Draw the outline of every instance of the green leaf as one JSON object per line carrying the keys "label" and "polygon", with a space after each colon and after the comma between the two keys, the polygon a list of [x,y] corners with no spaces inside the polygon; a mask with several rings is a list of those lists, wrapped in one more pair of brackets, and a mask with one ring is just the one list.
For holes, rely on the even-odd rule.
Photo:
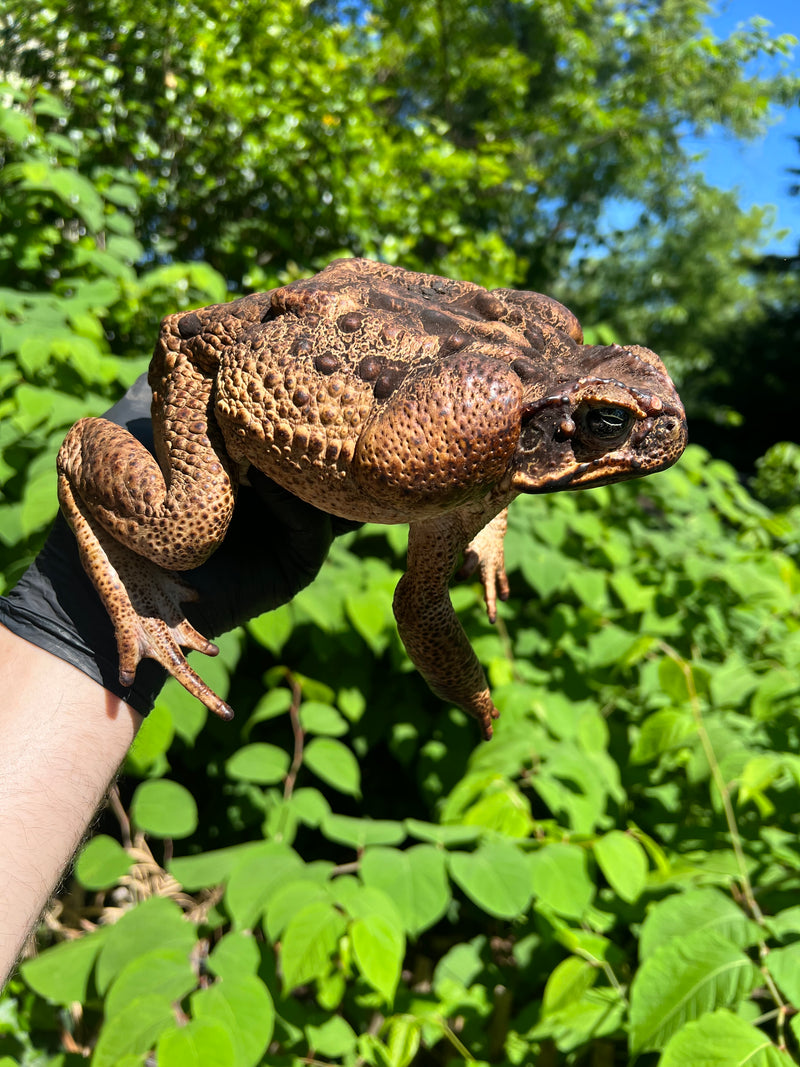
{"label": "green leaf", "polygon": [[202,729],[208,717],[207,709],[172,678],[168,679],[157,699],[157,705],[165,708],[168,712],[176,734],[188,745],[192,745]]}
{"label": "green leaf", "polygon": [[293,615],[291,605],[281,605],[273,610],[263,614],[251,620],[248,624],[248,629],[259,643],[275,655],[278,656],[292,633]]}
{"label": "green leaf", "polygon": [[405,937],[401,931],[381,915],[369,915],[355,921],[349,929],[355,958],[362,975],[370,986],[382,995],[388,1004],[392,1003],[399,979],[405,950]]}
{"label": "green leaf", "polygon": [[533,893],[539,901],[559,915],[575,919],[581,919],[594,898],[595,888],[588,874],[586,854],[583,849],[573,845],[557,842],[545,846],[530,856]]}
{"label": "green leaf", "polygon": [[394,621],[391,613],[390,602],[382,588],[349,594],[344,601],[348,619],[375,655],[380,655],[387,646],[394,628]]}
{"label": "green leaf", "polygon": [[772,948],[765,960],[767,969],[785,996],[792,1005],[800,1004],[800,941],[784,947]]}
{"label": "green leaf", "polygon": [[760,935],[758,928],[728,895],[715,888],[705,887],[670,896],[652,906],[649,910],[641,931],[639,951],[640,959],[644,960],[658,948],[668,943],[674,938],[682,938],[696,932],[712,931],[743,949],[757,942]]}
{"label": "green leaf", "polygon": [[253,1067],[260,1062],[272,1037],[275,1021],[275,1011],[271,996],[263,982],[255,974],[235,977],[228,977],[194,994],[191,999],[192,1014],[195,1020],[220,1024],[232,1040],[235,1056],[234,1061],[235,1067]]}
{"label": "green leaf", "polygon": [[163,703],[156,703],[155,707],[145,719],[134,740],[133,744],[126,757],[126,773],[131,773],[139,777],[144,777],[146,773],[169,748],[174,736],[174,727],[172,717],[167,706]]}
{"label": "green leaf", "polygon": [[765,1033],[728,1011],[720,1010],[703,1016],[699,1021],[689,1022],[670,1039],[659,1061],[658,1067],[719,1067],[789,1067],[796,1062],[789,1054],[780,1050],[770,1042]]}
{"label": "green leaf", "polygon": [[309,904],[319,901],[331,901],[330,893],[327,887],[319,882],[306,879],[298,879],[289,881],[276,890],[270,899],[267,906],[264,926],[270,941],[275,944],[292,918],[305,908]]}
{"label": "green leaf", "polygon": [[136,789],[131,805],[131,819],[138,828],[157,837],[181,838],[190,836],[197,827],[197,808],[194,798],[188,789],[176,782],[165,779],[156,779],[143,782]]}
{"label": "green leaf", "polygon": [[766,721],[782,712],[791,711],[796,707],[796,699],[799,687],[796,672],[773,667],[758,683],[752,698],[750,707],[751,713],[756,720]]}
{"label": "green leaf", "polygon": [[346,921],[343,915],[331,902],[315,901],[306,906],[292,918],[285,930],[281,943],[280,963],[286,992],[327,974],[331,966],[331,958],[337,947],[340,938],[346,930]]}
{"label": "green leaf", "polygon": [[356,818],[328,813],[321,820],[320,829],[329,840],[361,849],[368,845],[397,844],[405,840],[406,832],[402,823],[390,820],[374,820],[367,818]]}
{"label": "green leaf", "polygon": [[565,583],[569,575],[570,562],[564,554],[539,544],[533,544],[521,559],[521,569],[526,581],[544,601],[549,599],[551,595]]}
{"label": "green leaf", "polygon": [[475,841],[483,835],[483,831],[481,827],[474,826],[466,827],[462,825],[439,825],[410,818],[405,820],[405,825],[410,835],[423,841],[450,847],[467,844]]}
{"label": "green leaf", "polygon": [[106,889],[115,884],[129,869],[133,862],[132,856],[127,853],[117,841],[105,835],[98,835],[87,843],[77,860],[75,868],[75,874],[79,882],[86,888],[90,890]]}
{"label": "green leaf", "polygon": [[251,853],[234,869],[229,879],[225,897],[225,903],[237,928],[254,928],[271,896],[289,877],[297,877],[303,866],[301,859],[291,848],[281,842],[266,842]]}
{"label": "green leaf", "polygon": [[388,1062],[391,1067],[408,1067],[415,1061],[420,1045],[423,1021],[408,1015],[396,1015],[389,1020],[386,1041],[386,1046],[388,1053]]}
{"label": "green leaf", "polygon": [[105,189],[103,194],[106,199],[118,206],[123,207],[131,211],[137,211],[139,204],[139,198],[133,186],[129,184],[117,181],[113,183]]}
{"label": "green leaf", "polygon": [[159,1067],[236,1067],[237,1063],[233,1037],[222,1023],[209,1019],[192,1019],[186,1025],[178,1029],[168,1030],[161,1034],[157,1045],[156,1058]]}
{"label": "green leaf", "polygon": [[689,712],[671,708],[664,708],[651,715],[644,721],[631,753],[631,762],[636,765],[653,761],[663,754],[687,742],[696,736],[696,726]]}
{"label": "green leaf", "polygon": [[489,914],[502,918],[515,918],[527,910],[531,897],[531,882],[528,858],[510,842],[501,839],[482,841],[475,852],[454,852],[448,856],[451,875],[465,893],[480,907]]}
{"label": "green leaf", "polygon": [[158,949],[137,956],[126,964],[111,984],[104,1003],[104,1012],[106,1019],[123,1012],[127,1004],[147,995],[159,996],[168,1003],[182,1000],[197,985],[197,979],[186,954],[178,950]]}
{"label": "green leaf", "polygon": [[108,928],[100,928],[93,933],[74,940],[62,942],[43,952],[38,956],[22,963],[20,970],[25,982],[42,997],[58,1004],[66,1005],[76,1002],[83,1003],[86,998],[88,982],[98,954],[108,933]]}
{"label": "green leaf", "polygon": [[403,851],[389,848],[368,848],[361,859],[361,876],[365,885],[380,889],[394,901],[401,915],[404,929],[415,937],[439,920],[445,914],[451,898],[445,854],[442,850],[430,845],[420,844]]}
{"label": "green leaf", "polygon": [[289,801],[292,810],[299,820],[309,827],[319,827],[323,820],[330,812],[330,806],[327,800],[321,792],[312,788],[302,788],[294,791]]}
{"label": "green leaf", "polygon": [[288,771],[290,762],[288,754],[282,749],[273,745],[259,742],[243,746],[226,761],[226,773],[230,778],[262,784],[274,784],[282,781]]}
{"label": "green leaf", "polygon": [[275,688],[266,693],[264,697],[259,701],[244,727],[243,734],[245,738],[249,737],[254,726],[263,721],[267,721],[283,714],[289,710],[292,704],[292,693],[286,688]]}
{"label": "green leaf", "polygon": [[217,943],[208,958],[208,969],[219,978],[232,978],[249,973],[257,973],[261,962],[261,957],[258,945],[252,934],[246,931],[229,931]]}
{"label": "green leaf", "polygon": [[306,767],[329,785],[341,792],[359,798],[360,794],[360,770],[356,759],[351,750],[341,742],[328,737],[314,738],[305,748],[303,762]]}
{"label": "green leaf", "polygon": [[172,860],[169,864],[169,871],[186,891],[193,892],[219,884],[228,878],[233,870],[247,858],[258,851],[262,846],[256,843],[248,843],[202,853],[195,856],[181,857]]}
{"label": "green leaf", "polygon": [[581,999],[583,995],[595,982],[599,973],[598,969],[585,960],[572,955],[559,963],[547,979],[542,1000],[542,1016],[547,1017],[564,1011]]}
{"label": "green leaf", "polygon": [[441,998],[446,998],[448,987],[455,985],[465,990],[474,983],[485,967],[481,957],[481,952],[486,940],[482,935],[466,943],[462,942],[455,945],[441,958],[434,969],[433,984],[434,992]]}
{"label": "green leaf", "polygon": [[690,695],[687,677],[682,665],[672,658],[665,656],[659,661],[658,672],[662,690],[674,704],[678,705],[690,702]]}
{"label": "green leaf", "polygon": [[21,112],[4,107],[0,112],[0,135],[21,144],[32,134],[34,127],[29,117]]}
{"label": "green leaf", "polygon": [[333,1015],[320,1025],[306,1025],[305,1032],[309,1046],[317,1056],[339,1059],[355,1051],[357,1041],[357,1037],[351,1026],[340,1015]]}
{"label": "green leaf", "polygon": [[142,1055],[154,1047],[160,1034],[174,1026],[174,1016],[171,1004],[159,995],[146,995],[127,1003],[122,1010],[104,1023],[92,1056],[92,1067],[119,1067],[126,1056]]}
{"label": "green leaf", "polygon": [[646,854],[640,843],[628,834],[614,829],[595,842],[594,853],[598,863],[607,881],[618,896],[630,903],[638,899],[646,885],[648,872],[648,862]]}
{"label": "green leaf", "polygon": [[375,915],[383,918],[398,929],[402,928],[401,916],[390,895],[379,889],[364,885],[354,878],[339,877],[329,884],[333,900],[353,919],[357,919]]}
{"label": "green leaf", "polygon": [[631,651],[639,643],[639,634],[622,628],[618,626],[606,625],[592,636],[587,649],[588,653],[588,661],[593,668],[607,667],[625,661]]}
{"label": "green leaf", "polygon": [[534,824],[531,814],[530,801],[512,783],[504,782],[472,804],[463,816],[463,824],[480,826],[512,838],[528,838]]}
{"label": "green leaf", "polygon": [[630,1045],[632,1053],[663,1049],[668,1039],[687,1023],[721,1007],[733,1006],[745,998],[761,979],[760,972],[750,959],[734,945],[714,932],[707,930],[676,938],[658,948],[643,962],[634,978],[631,989],[630,1028]]}
{"label": "green leaf", "polygon": [[104,993],[116,975],[132,960],[150,951],[161,949],[172,949],[188,956],[195,946],[196,940],[195,930],[192,924],[184,919],[178,905],[164,897],[151,897],[124,914],[119,921],[108,929],[97,963],[96,984],[99,991]]}
{"label": "green leaf", "polygon": [[346,734],[349,729],[348,723],[337,709],[330,705],[317,701],[307,701],[301,704],[299,711],[301,725],[306,732],[328,736],[337,737]]}

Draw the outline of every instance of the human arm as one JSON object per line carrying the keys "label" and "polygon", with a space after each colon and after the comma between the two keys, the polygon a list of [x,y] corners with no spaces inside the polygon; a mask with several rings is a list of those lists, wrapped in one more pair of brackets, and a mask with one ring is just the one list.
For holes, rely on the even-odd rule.
{"label": "human arm", "polygon": [[0,626],[0,692],[4,693],[0,715],[0,937],[0,986],[5,982],[26,939],[70,861],[142,721],[143,717],[76,667]]}
{"label": "human arm", "polygon": [[[81,567],[74,537],[59,517],[40,555],[18,585],[0,600],[0,684],[4,684],[0,720],[0,977],[5,975],[90,822],[120,762],[167,675],[161,666],[148,658],[139,665],[133,687],[120,685],[113,628],[99,599]],[[308,506],[253,471],[252,485],[241,488],[230,529],[220,549],[201,567],[183,574],[201,596],[186,608],[191,621],[209,637],[287,601],[312,580],[324,560],[333,537],[354,527]],[[141,378],[107,416],[126,426],[150,448],[149,390]]]}

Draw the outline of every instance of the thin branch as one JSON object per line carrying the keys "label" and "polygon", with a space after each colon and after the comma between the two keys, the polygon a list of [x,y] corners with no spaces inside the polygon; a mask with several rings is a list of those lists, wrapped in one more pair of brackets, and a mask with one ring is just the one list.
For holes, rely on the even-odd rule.
{"label": "thin branch", "polygon": [[111,784],[108,793],[108,801],[117,819],[120,826],[122,841],[123,845],[126,849],[130,849],[132,845],[131,826],[129,818],[122,803],[118,787],[116,782]]}
{"label": "thin branch", "polygon": [[288,799],[292,794],[299,771],[302,764],[304,748],[304,732],[299,717],[299,710],[302,698],[301,686],[291,673],[287,671],[287,680],[289,684],[292,696],[292,702],[290,708],[290,717],[294,738],[294,750],[292,762],[286,777],[284,785],[284,799]]}

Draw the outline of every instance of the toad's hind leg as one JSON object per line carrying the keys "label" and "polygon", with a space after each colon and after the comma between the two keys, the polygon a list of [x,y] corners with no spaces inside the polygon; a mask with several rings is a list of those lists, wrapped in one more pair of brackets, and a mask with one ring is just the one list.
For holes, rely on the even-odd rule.
{"label": "toad's hind leg", "polygon": [[204,561],[222,540],[233,510],[235,488],[230,472],[209,441],[204,418],[190,419],[176,447],[162,449],[168,469],[166,478],[150,453],[127,431],[105,419],[85,419],[73,426],[58,456],[58,488],[61,507],[76,536],[83,566],[98,591],[114,626],[120,660],[120,682],[130,686],[140,659],[153,657],[213,712],[230,719],[233,711],[189,668],[180,645],[214,655],[218,649],[190,625],[180,605],[195,598],[194,591],[170,571],[191,569]]}
{"label": "toad's hind leg", "polygon": [[408,567],[395,592],[394,610],[401,638],[412,661],[434,693],[458,706],[478,720],[484,738],[488,740],[493,734],[492,721],[500,715],[493,703],[483,670],[456,615],[449,597],[448,586],[458,556],[475,532],[465,526],[462,513],[454,512],[441,517],[411,524],[409,534]]}

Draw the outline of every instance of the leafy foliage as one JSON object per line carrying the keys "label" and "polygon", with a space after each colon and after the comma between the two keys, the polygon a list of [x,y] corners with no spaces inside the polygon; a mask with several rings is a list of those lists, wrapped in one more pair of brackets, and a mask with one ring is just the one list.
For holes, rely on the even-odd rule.
{"label": "leafy foliage", "polygon": [[[645,1062],[677,1063],[693,1041],[724,1065],[758,1047],[768,1063],[792,1062],[784,1019],[797,997],[795,948],[800,860],[796,848],[800,755],[796,718],[800,573],[787,551],[798,529],[748,498],[729,468],[694,447],[678,468],[642,483],[514,503],[507,558],[515,594],[494,629],[484,620],[478,587],[458,587],[453,594],[489,672],[503,713],[493,742],[479,746],[462,712],[443,709],[406,665],[389,616],[371,617],[369,634],[355,635],[345,605],[353,594],[381,596],[402,562],[380,528],[369,527],[337,544],[323,578],[289,605],[282,637],[258,619],[250,629],[252,647],[228,638],[221,655],[239,717],[231,724],[188,722],[184,693],[171,682],[135,744],[123,799],[148,837],[125,838],[126,870],[106,879],[122,858],[106,836],[90,841],[76,866],[73,901],[104,898],[103,921],[77,941],[59,941],[23,966],[9,996],[38,1050],[55,1057],[57,1007],[80,999],[84,1013],[68,1026],[77,1046],[96,1044],[92,1063],[135,1062],[156,1045],[159,1063],[181,1063],[208,1039],[221,1063],[294,1062],[307,1055],[330,1062],[409,1063],[417,1056],[522,1062],[548,1055],[576,1063],[593,1048],[629,1049]],[[186,821],[191,792],[201,813],[195,830]],[[254,680],[265,670],[266,698]]]}
{"label": "leafy foliage", "polygon": [[[750,497],[731,468],[694,446],[677,468],[643,482],[514,503],[506,550],[513,595],[491,627],[475,583],[457,585],[452,594],[503,711],[492,743],[479,745],[471,721],[431,696],[404,656],[390,610],[391,592],[403,567],[404,531],[369,526],[338,541],[319,579],[290,604],[221,639],[220,658],[197,666],[238,712],[223,725],[171,682],[136,739],[111,807],[78,858],[66,892],[0,1003],[0,1065],[184,1065],[510,1063],[766,1064],[800,1063],[798,960],[800,857],[796,844],[800,806],[798,514],[785,485],[793,454],[764,463],[761,481],[778,513]],[[69,422],[102,409],[143,367],[162,313],[224,298],[226,290],[281,282],[345,249],[496,283],[574,292],[602,339],[633,332],[699,366],[734,314],[757,317],[756,301],[734,252],[757,240],[759,220],[695,179],[680,143],[681,124],[751,133],[792,84],[745,80],[741,66],[755,54],[786,50],[758,25],[720,43],[703,30],[703,4],[383,4],[157,5],[120,0],[30,8],[10,2],[3,26],[0,231],[0,537],[4,580],[11,581],[35,550],[54,507],[52,457]],[[611,198],[635,199],[644,217],[616,236],[604,230],[601,207]]]}
{"label": "leafy foliage", "polygon": [[144,254],[130,213],[139,202],[131,176],[122,167],[96,166],[88,177],[78,171],[75,141],[65,134],[72,116],[65,102],[45,90],[0,83],[0,360],[0,483],[4,517],[0,533],[0,572],[13,579],[31,559],[55,510],[54,459],[67,428],[83,414],[99,414],[145,369],[159,319],[175,304],[187,306],[224,298],[225,288],[219,276],[205,264],[179,264],[142,271],[136,269]]}

